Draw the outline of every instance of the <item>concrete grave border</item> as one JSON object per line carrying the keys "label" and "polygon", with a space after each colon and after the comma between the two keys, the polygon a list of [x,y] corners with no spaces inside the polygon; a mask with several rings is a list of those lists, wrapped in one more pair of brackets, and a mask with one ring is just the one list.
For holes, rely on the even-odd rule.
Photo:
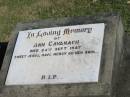
{"label": "concrete grave border", "polygon": [[[118,69],[122,60],[123,46],[123,37],[124,35],[122,22],[120,16],[116,14],[103,14],[98,16],[74,17],[71,18],[69,17],[57,19],[51,19],[38,21],[34,21],[29,23],[19,23],[16,27],[12,34],[10,41],[8,45],[3,63],[0,73],[0,97],[111,97],[115,88],[116,80],[118,76]],[[12,56],[14,50],[15,44],[17,40],[18,32],[22,30],[27,30],[41,28],[45,28],[61,26],[75,25],[84,24],[91,24],[93,23],[105,23],[105,29],[103,45],[102,56],[101,64],[100,68],[99,81],[98,83],[81,83],[71,84],[45,85],[27,85],[21,86],[23,85],[14,86],[16,85],[9,86],[5,86],[5,82],[9,67]]]}

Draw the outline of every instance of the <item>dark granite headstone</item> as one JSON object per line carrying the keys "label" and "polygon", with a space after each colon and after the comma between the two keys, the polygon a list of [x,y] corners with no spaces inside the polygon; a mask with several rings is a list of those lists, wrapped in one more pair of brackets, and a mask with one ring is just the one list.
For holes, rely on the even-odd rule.
{"label": "dark granite headstone", "polygon": [[[65,18],[57,19],[52,19],[46,20],[27,23],[19,24],[17,25],[15,30],[12,32],[12,36],[7,48],[6,54],[4,60],[0,73],[0,97],[114,97],[114,93],[116,86],[116,80],[118,80],[118,73],[119,67],[122,62],[123,44],[123,32],[124,34],[121,18],[118,14],[105,14],[104,15],[94,16]],[[64,30],[68,28],[70,30]]]}
{"label": "dark granite headstone", "polygon": [[3,59],[5,54],[6,48],[8,43],[6,42],[1,42],[0,45],[0,70],[3,62]]}

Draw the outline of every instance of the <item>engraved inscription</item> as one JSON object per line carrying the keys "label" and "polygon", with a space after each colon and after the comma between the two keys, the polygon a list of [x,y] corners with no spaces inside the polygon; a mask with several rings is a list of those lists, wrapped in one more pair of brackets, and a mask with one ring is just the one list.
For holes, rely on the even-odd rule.
{"label": "engraved inscription", "polygon": [[49,28],[37,29],[21,31],[19,32],[14,51],[11,61],[8,73],[6,80],[6,85],[16,85],[37,84],[50,84],[75,83],[94,82],[98,82],[98,80],[100,65],[102,50],[104,31],[105,27],[104,23],[98,23],[96,24],[86,24],[80,25],[68,26]]}

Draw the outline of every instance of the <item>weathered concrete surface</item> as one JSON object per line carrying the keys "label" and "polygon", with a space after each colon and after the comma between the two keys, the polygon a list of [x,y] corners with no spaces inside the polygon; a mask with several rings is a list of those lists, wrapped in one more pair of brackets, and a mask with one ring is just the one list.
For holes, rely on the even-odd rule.
{"label": "weathered concrete surface", "polygon": [[[116,93],[117,91],[117,96],[115,97],[130,97],[130,35],[126,35],[125,37],[124,48],[125,54],[124,59],[124,63],[125,64],[121,65],[121,72],[120,73],[121,75],[117,85],[118,85],[117,88]],[[5,49],[7,42],[5,45],[4,43],[4,48],[2,49]],[[42,95],[41,93],[40,95]]]}
{"label": "weathered concrete surface", "polygon": [[[112,97],[112,95],[115,95],[115,87],[116,81],[118,77],[118,68],[122,62],[123,36],[123,28],[120,16],[116,14],[107,14],[98,16],[90,17],[85,17],[69,18],[57,19],[53,19],[36,22],[21,24],[17,25],[16,29],[13,32],[13,34],[8,46],[8,47],[2,68],[0,72],[0,97]],[[13,86],[5,86],[5,81],[9,66],[13,51],[17,37],[19,31],[21,30],[25,30],[39,28],[55,27],[60,26],[74,25],[85,24],[92,24],[95,23],[104,23],[106,24],[105,33],[104,39],[102,56],[100,72],[99,78],[99,82],[97,83],[83,83],[71,84],[51,85],[39,85]]]}
{"label": "weathered concrete surface", "polygon": [[[120,75],[121,73],[120,78],[117,85],[118,85],[117,88],[116,93],[117,91],[117,96],[115,97],[130,97],[130,35],[126,35],[125,37],[124,48],[125,53],[124,60],[124,64],[121,65],[121,70]],[[7,42],[5,45],[4,43],[4,48],[2,49],[5,49]],[[43,94],[39,94],[39,95],[43,95],[44,93]],[[19,95],[17,96],[19,97]]]}
{"label": "weathered concrete surface", "polygon": [[120,72],[120,76],[117,86],[117,97],[130,97],[130,35],[125,35],[124,48],[124,61],[122,65],[121,66]]}

